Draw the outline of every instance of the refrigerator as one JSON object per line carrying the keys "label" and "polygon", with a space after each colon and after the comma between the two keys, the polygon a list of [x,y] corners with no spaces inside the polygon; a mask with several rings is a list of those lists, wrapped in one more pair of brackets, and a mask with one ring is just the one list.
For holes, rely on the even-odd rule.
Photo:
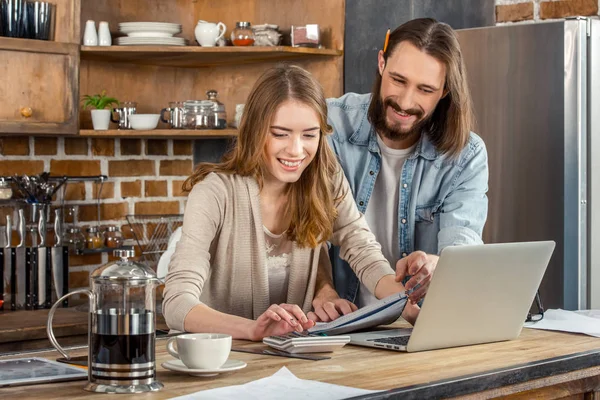
{"label": "refrigerator", "polygon": [[568,20],[457,30],[466,66],[476,119],[476,131],[486,143],[489,160],[489,211],[484,233],[484,243],[547,240],[555,240],[556,248],[540,288],[541,299],[546,308],[583,309],[600,309],[600,20],[579,17]]}

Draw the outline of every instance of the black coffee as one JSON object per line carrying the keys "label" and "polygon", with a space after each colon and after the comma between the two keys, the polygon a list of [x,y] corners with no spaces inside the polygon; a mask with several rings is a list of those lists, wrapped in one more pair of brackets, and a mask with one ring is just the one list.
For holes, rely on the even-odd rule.
{"label": "black coffee", "polygon": [[154,334],[126,335],[115,335],[91,334],[92,357],[94,363],[111,364],[122,364],[145,363],[154,361]]}

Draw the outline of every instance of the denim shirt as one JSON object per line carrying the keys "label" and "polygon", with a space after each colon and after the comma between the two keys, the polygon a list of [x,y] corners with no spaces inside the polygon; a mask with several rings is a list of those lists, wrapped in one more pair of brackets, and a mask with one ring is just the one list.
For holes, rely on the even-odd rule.
{"label": "denim shirt", "polygon": [[[414,251],[421,250],[429,254],[439,254],[444,247],[456,245],[480,244],[482,232],[487,216],[488,163],[485,145],[481,138],[471,132],[468,142],[458,157],[454,158],[438,152],[425,133],[421,136],[413,153],[406,159],[401,173],[400,192],[397,216],[389,216],[398,218],[398,238],[399,254],[404,257]],[[359,211],[365,213],[381,166],[381,155],[375,131],[366,116],[372,95],[349,93],[339,98],[328,99],[328,121],[334,131],[329,137],[329,143],[336,154],[348,180]],[[334,283],[340,297],[356,302],[359,286],[358,279],[346,262],[338,258],[338,248],[331,248]]]}

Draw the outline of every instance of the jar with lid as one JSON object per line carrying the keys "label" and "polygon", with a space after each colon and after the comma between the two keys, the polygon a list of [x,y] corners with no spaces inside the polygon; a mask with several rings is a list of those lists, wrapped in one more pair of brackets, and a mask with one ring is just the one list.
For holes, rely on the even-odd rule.
{"label": "jar with lid", "polygon": [[85,248],[86,244],[86,239],[84,235],[78,227],[72,227],[67,229],[64,239],[65,244],[67,245],[72,252],[79,252]]}
{"label": "jar with lid", "polygon": [[86,242],[86,247],[89,249],[98,249],[103,247],[104,243],[104,241],[102,237],[101,237],[97,227],[93,226],[88,228],[87,227],[86,233],[87,231]]}
{"label": "jar with lid", "polygon": [[122,234],[117,226],[112,225],[107,227],[104,233],[104,243],[106,247],[111,248],[120,248],[123,243],[123,238]]}
{"label": "jar with lid", "polygon": [[183,112],[184,126],[187,129],[215,129],[216,114],[214,110],[214,102],[207,100],[192,100],[184,102],[184,108]]}
{"label": "jar with lid", "polygon": [[8,200],[12,198],[13,191],[12,190],[10,183],[5,180],[4,178],[0,178],[0,200]]}
{"label": "jar with lid", "polygon": [[227,117],[226,112],[225,105],[217,99],[218,93],[216,90],[210,90],[206,92],[209,101],[213,102],[213,108],[215,120],[214,121],[214,125],[215,125],[213,129],[225,129],[227,124]]}
{"label": "jar with lid", "polygon": [[255,41],[255,36],[250,22],[241,21],[236,23],[236,28],[232,31],[231,36],[231,40],[234,46],[252,46]]}

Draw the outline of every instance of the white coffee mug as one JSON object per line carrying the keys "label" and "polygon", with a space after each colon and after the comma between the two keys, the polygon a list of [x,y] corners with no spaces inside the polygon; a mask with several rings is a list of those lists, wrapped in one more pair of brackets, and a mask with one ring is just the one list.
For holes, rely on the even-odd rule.
{"label": "white coffee mug", "polygon": [[225,34],[226,30],[226,25],[221,22],[215,23],[208,22],[203,20],[200,20],[195,28],[195,31],[194,31],[196,39],[202,47],[214,47],[217,41]]}
{"label": "white coffee mug", "polygon": [[[197,334],[184,334],[171,338],[167,343],[167,350],[172,356],[181,360],[189,369],[217,369],[223,365],[227,360],[231,349],[232,339],[231,335],[223,334],[195,333]],[[175,340],[177,343],[177,351],[174,346]]]}

